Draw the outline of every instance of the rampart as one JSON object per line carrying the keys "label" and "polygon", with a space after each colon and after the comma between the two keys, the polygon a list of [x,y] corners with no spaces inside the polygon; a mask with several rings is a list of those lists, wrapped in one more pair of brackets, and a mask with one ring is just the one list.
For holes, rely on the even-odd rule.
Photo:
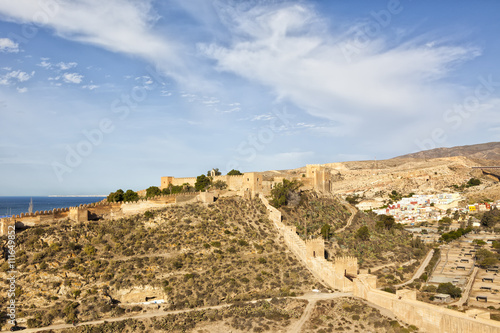
{"label": "rampart", "polygon": [[85,222],[90,220],[109,219],[119,218],[136,214],[141,213],[149,209],[157,209],[165,207],[170,204],[184,204],[192,202],[213,202],[216,194],[212,192],[188,192],[168,195],[162,195],[146,199],[142,199],[134,202],[118,203],[109,203],[105,201],[82,205],[75,207],[59,208],[48,211],[39,211],[32,213],[23,213],[7,218],[0,219],[0,236],[7,235],[8,225],[14,225],[18,228],[34,227],[40,224],[54,223],[66,220],[70,220],[76,222]]}
{"label": "rampart", "polygon": [[362,298],[370,302],[389,310],[401,320],[407,323],[414,325],[427,332],[444,333],[500,333],[500,322],[489,319],[489,313],[472,310],[464,313],[448,309],[435,305],[417,301],[415,291],[405,290],[398,290],[396,295],[376,289],[376,276],[368,274],[363,274],[354,279],[354,295]]}
{"label": "rampart", "polygon": [[377,279],[375,275],[367,274],[357,275],[357,258],[351,257],[335,258],[334,263],[324,259],[324,243],[322,239],[316,239],[303,241],[296,233],[295,228],[284,225],[281,220],[281,212],[270,205],[267,199],[263,196],[259,196],[269,212],[268,216],[283,237],[286,244],[290,249],[305,265],[313,274],[331,288],[338,289],[344,292],[352,292],[356,296],[389,310],[402,321],[416,326],[425,332],[438,333],[500,333],[500,322],[489,319],[489,313],[484,311],[470,310],[464,313],[444,308],[416,300],[416,292],[412,290],[398,290],[396,294],[389,293],[376,289]]}
{"label": "rampart", "polygon": [[[261,193],[264,191],[263,182],[263,174],[256,172],[249,172],[242,175],[221,175],[212,177],[212,182],[221,181],[227,183],[227,189],[231,191],[244,192],[239,194],[244,197],[246,192],[250,193],[250,197],[254,197],[256,193]],[[170,176],[165,177],[161,177],[160,189],[168,188],[170,184],[174,186],[181,186],[187,184],[194,187],[196,182],[196,177],[181,178],[177,178]]]}
{"label": "rampart", "polygon": [[258,195],[269,212],[268,216],[278,231],[284,238],[285,243],[288,247],[305,265],[315,276],[325,283],[328,287],[346,292],[353,291],[353,281],[347,276],[355,277],[357,274],[357,259],[353,257],[345,257],[335,258],[334,262],[326,260],[324,254],[324,241],[321,239],[303,240],[297,235],[295,227],[286,226],[282,221],[281,212],[269,204],[269,201],[262,195]]}

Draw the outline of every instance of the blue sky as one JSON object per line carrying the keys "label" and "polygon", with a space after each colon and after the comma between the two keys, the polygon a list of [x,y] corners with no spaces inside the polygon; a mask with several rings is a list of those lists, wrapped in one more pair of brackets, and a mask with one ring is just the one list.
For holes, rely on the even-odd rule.
{"label": "blue sky", "polygon": [[257,171],[294,168],[308,164],[392,157],[429,148],[500,141],[499,107],[500,83],[499,3],[495,1],[291,1],[167,0],[163,1],[97,0],[0,1],[0,195],[105,194],[118,188],[139,190],[159,183],[161,176],[196,176],[215,166],[226,172],[233,168],[243,171]]}

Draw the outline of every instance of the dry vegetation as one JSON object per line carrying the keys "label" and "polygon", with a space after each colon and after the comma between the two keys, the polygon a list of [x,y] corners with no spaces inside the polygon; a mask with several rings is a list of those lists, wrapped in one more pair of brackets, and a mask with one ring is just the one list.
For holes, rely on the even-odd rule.
{"label": "dry vegetation", "polygon": [[359,300],[351,298],[343,298],[343,299],[323,301],[319,301],[316,306],[307,325],[304,327],[303,332],[311,333],[313,332],[317,333],[338,332],[378,332],[382,333],[391,332],[398,333],[419,331],[416,326],[408,326],[381,314],[379,310],[368,306],[363,302]]}
{"label": "dry vegetation", "polygon": [[306,305],[306,301],[290,299],[274,299],[270,301],[259,301],[255,303],[237,304],[220,309],[212,309],[186,312],[177,314],[171,314],[161,317],[140,320],[136,319],[129,319],[124,321],[108,323],[94,326],[84,326],[60,331],[65,333],[122,332],[211,332],[215,331],[234,332],[286,332],[285,328],[290,325],[291,321],[300,318]]}
{"label": "dry vegetation", "polygon": [[[129,310],[140,311],[141,306],[126,306],[126,302],[143,302],[147,296],[166,299],[165,307],[169,309],[191,308],[245,300],[298,294],[315,286],[314,278],[295,258],[277,237],[267,217],[265,208],[258,200],[222,199],[207,207],[201,204],[171,207],[165,210],[125,219],[72,224],[68,222],[57,225],[44,226],[26,230],[17,234],[18,251],[16,260],[20,274],[18,281],[19,291],[17,299],[22,306],[17,316],[30,318],[29,326],[38,327],[61,321],[72,322],[120,315]],[[5,302],[5,286],[2,286],[0,301]],[[7,270],[4,259],[1,260],[2,274]]]}
{"label": "dry vegetation", "polygon": [[[377,226],[374,215],[370,213],[358,212],[355,217],[352,224],[343,232],[334,236],[339,247],[334,255],[338,256],[344,254],[353,255],[358,258],[358,263],[360,268],[369,268],[391,263],[400,264],[408,261],[411,259],[421,259],[427,253],[428,249],[418,238],[414,238],[412,234],[396,226],[390,229]],[[367,226],[369,233],[369,239],[365,240],[358,238],[357,231],[363,226]]]}
{"label": "dry vegetation", "polygon": [[305,227],[307,227],[307,236],[320,237],[321,228],[326,224],[329,224],[332,232],[343,227],[351,214],[347,208],[336,199],[325,197],[320,197],[314,193],[310,192],[303,192],[300,196],[300,203],[294,206],[290,205],[281,207],[280,209],[282,213],[284,223],[296,227],[299,235],[305,237]]}

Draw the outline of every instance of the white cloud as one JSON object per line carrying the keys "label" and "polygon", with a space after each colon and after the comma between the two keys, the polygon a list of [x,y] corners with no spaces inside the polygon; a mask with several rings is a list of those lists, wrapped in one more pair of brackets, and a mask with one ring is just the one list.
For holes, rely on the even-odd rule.
{"label": "white cloud", "polygon": [[19,93],[24,93],[28,91],[29,90],[25,87],[21,88],[18,87],[16,88]]}
{"label": "white cloud", "polygon": [[237,112],[241,111],[241,108],[237,107],[235,107],[230,109],[224,110],[219,111],[218,109],[215,110],[223,113],[230,113]]}
{"label": "white cloud", "polygon": [[[153,24],[160,18],[152,7],[152,0],[137,1],[131,0],[65,0],[57,1],[54,6],[48,6],[44,3],[30,0],[0,1],[0,14],[6,19],[20,23],[32,23],[52,28],[61,37],[71,40],[97,46],[115,52],[119,52],[139,56],[157,65],[164,71],[174,76],[182,69],[183,59],[178,56],[180,46],[172,39],[168,39],[151,29]],[[38,22],[37,18],[41,17],[40,13],[44,13],[44,22]]]}
{"label": "white cloud", "polygon": [[4,75],[0,75],[0,85],[4,85],[8,86],[17,83],[24,82],[28,80],[33,76],[35,72],[34,71],[30,74],[23,71],[17,70],[18,71],[13,71],[9,72]]}
{"label": "white cloud", "polygon": [[83,75],[76,73],[65,73],[63,74],[62,75],[62,79],[67,83],[72,83],[77,84],[81,83],[82,79],[83,79]]}
{"label": "white cloud", "polygon": [[89,85],[83,85],[82,88],[85,89],[91,90],[91,91],[96,89],[100,87],[97,85],[91,84]]}
{"label": "white cloud", "polygon": [[52,68],[52,64],[49,62],[45,60],[43,60],[38,64],[37,65],[45,69],[50,69]]}
{"label": "white cloud", "polygon": [[65,62],[61,62],[55,65],[62,71],[67,70],[73,68],[77,66],[77,63],[75,62],[63,63]]}
{"label": "white cloud", "polygon": [[10,39],[8,38],[0,38],[0,52],[7,53],[18,53],[19,51],[19,45]]}
{"label": "white cloud", "polygon": [[255,6],[250,9],[232,9],[225,12],[228,30],[236,32],[229,46],[213,44],[200,46],[200,50],[217,62],[217,67],[220,71],[229,72],[271,88],[279,100],[290,101],[312,115],[328,119],[349,127],[352,131],[361,124],[365,126],[383,123],[383,117],[399,115],[423,119],[427,116],[432,116],[454,102],[457,97],[456,87],[443,81],[458,64],[478,56],[480,52],[477,48],[461,46],[434,44],[430,47],[416,40],[410,40],[393,48],[382,34],[359,50],[354,62],[349,62],[340,46],[352,42],[352,37],[344,31],[337,31],[333,28],[325,28],[322,17],[311,8],[303,5],[282,3],[278,5]]}
{"label": "white cloud", "polygon": [[257,115],[251,118],[250,120],[253,121],[259,121],[264,120],[262,121],[267,121],[277,118],[269,113],[267,114],[263,114]]}
{"label": "white cloud", "polygon": [[211,106],[215,104],[219,104],[220,102],[221,101],[214,97],[211,98],[207,100],[202,101],[202,103],[208,106]]}
{"label": "white cloud", "polygon": [[140,76],[135,78],[136,81],[140,81],[144,86],[153,84],[153,81],[150,76]]}
{"label": "white cloud", "polygon": [[56,64],[49,62],[49,58],[41,58],[42,61],[38,64],[37,65],[43,68],[48,69],[54,69],[57,71],[63,71],[76,67],[78,64],[75,62],[70,62],[66,63],[64,62],[60,62]]}

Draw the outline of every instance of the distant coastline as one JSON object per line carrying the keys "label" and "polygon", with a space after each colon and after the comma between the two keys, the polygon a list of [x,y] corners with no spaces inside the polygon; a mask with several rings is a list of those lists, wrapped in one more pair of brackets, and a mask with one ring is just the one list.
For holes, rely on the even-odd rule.
{"label": "distant coastline", "polygon": [[38,211],[49,211],[58,208],[65,208],[78,206],[84,204],[89,204],[101,201],[107,197],[104,195],[52,195],[48,196],[0,196],[0,217],[6,217],[28,212],[31,199],[33,202],[33,212]]}
{"label": "distant coastline", "polygon": [[48,197],[107,197],[107,195],[48,195]]}

